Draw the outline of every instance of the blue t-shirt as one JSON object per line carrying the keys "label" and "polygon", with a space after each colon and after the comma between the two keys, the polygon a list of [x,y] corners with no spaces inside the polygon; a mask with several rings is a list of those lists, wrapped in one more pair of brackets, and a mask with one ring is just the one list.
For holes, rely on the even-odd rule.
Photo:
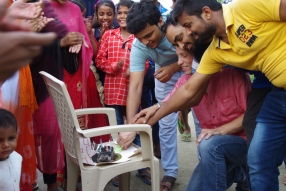
{"label": "blue t-shirt", "polygon": [[178,58],[176,54],[176,50],[174,46],[168,41],[166,37],[164,37],[159,44],[155,49],[152,49],[143,44],[136,38],[133,42],[131,51],[130,56],[130,71],[133,72],[139,72],[144,71],[145,67],[146,59],[147,61],[149,57],[150,58],[155,62],[155,68],[156,70],[163,66],[167,66],[171,64],[172,64],[178,60]]}

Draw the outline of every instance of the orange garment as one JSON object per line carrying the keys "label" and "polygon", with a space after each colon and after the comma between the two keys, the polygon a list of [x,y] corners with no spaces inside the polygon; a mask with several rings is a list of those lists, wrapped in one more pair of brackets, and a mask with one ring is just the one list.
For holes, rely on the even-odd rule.
{"label": "orange garment", "polygon": [[19,82],[19,106],[26,106],[30,108],[32,114],[34,112],[38,107],[36,99],[33,85],[32,80],[30,69],[29,67],[25,67],[21,69],[19,75],[19,79],[21,79]]}

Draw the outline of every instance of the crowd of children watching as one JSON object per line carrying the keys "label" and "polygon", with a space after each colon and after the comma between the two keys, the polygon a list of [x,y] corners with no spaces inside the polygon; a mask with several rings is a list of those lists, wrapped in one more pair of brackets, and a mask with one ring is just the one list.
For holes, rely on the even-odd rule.
{"label": "crowd of children watching", "polygon": [[[282,162],[286,152],[285,107],[285,51],[284,36],[276,33],[286,30],[286,0],[276,0],[265,5],[259,0],[248,1],[238,0],[219,2],[215,0],[175,0],[169,12],[156,0],[142,0],[138,3],[128,0],[122,0],[116,5],[110,0],[93,1],[94,15],[90,15],[90,3],[83,0],[48,0],[28,3],[24,0],[9,3],[11,4],[1,22],[17,22],[27,24],[32,31],[43,33],[56,33],[57,37],[51,44],[43,47],[42,52],[27,65],[11,73],[5,77],[1,76],[0,107],[0,190],[32,190],[37,188],[36,168],[41,171],[48,191],[58,191],[57,176],[65,177],[65,155],[59,127],[53,105],[39,71],[45,71],[65,82],[75,109],[98,107],[109,107],[115,109],[117,124],[144,123],[152,124],[154,156],[161,159],[164,175],[160,183],[160,191],[170,191],[174,185],[178,175],[177,129],[182,135],[182,141],[191,142],[191,133],[188,121],[188,113],[192,111],[196,132],[196,140],[199,162],[190,179],[185,191],[199,191],[226,190],[236,182],[236,191],[278,190],[278,167]],[[109,126],[105,115],[77,116],[81,129]],[[119,132],[117,142],[124,149],[128,148],[132,143],[140,145],[140,136],[130,128],[130,132]],[[152,178],[148,169],[138,169],[136,176],[142,179],[145,184],[152,185]],[[113,138],[109,135],[91,138],[95,143],[106,142]],[[273,45],[266,28],[270,31],[277,46]],[[114,186],[119,186],[118,177],[111,179]],[[234,12],[241,16],[234,20]],[[4,56],[0,56],[0,63],[4,62]],[[256,78],[251,83],[250,74]],[[6,25],[0,24],[0,30]],[[82,190],[79,183],[77,190]]]}

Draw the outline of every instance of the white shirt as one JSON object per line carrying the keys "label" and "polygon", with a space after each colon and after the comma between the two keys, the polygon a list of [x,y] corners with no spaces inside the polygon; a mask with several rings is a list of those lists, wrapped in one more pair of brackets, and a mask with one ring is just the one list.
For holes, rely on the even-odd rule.
{"label": "white shirt", "polygon": [[9,158],[3,161],[0,161],[0,190],[3,191],[19,191],[20,189],[20,185],[19,187],[20,181],[21,172],[22,164],[22,156],[15,152],[15,151],[10,154]]}

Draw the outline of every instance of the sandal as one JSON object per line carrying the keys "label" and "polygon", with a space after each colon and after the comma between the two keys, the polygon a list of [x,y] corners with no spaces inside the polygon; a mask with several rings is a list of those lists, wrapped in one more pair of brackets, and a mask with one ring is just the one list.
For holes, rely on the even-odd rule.
{"label": "sandal", "polygon": [[191,134],[187,134],[189,135],[183,133],[181,139],[182,141],[187,142],[191,142]]}
{"label": "sandal", "polygon": [[115,187],[119,187],[119,183],[118,176],[117,176],[112,179],[112,183]]}
{"label": "sandal", "polygon": [[148,174],[142,174],[136,173],[136,176],[142,179],[144,183],[148,184],[146,185],[151,185],[151,183],[152,182],[148,181],[149,180],[145,178],[147,177],[151,179],[151,176]]}
{"label": "sandal", "polygon": [[170,191],[173,186],[174,186],[176,179],[176,178],[169,176],[164,176],[161,182],[160,183],[160,191],[165,191],[166,187],[168,190],[166,191]]}
{"label": "sandal", "polygon": [[178,127],[178,131],[181,133],[179,134],[183,134],[183,133],[185,129],[185,125],[178,119],[177,125]]}
{"label": "sandal", "polygon": [[76,186],[76,191],[82,191],[82,183],[80,182],[78,182]]}
{"label": "sandal", "polygon": [[39,187],[37,182],[35,180],[32,184],[33,190],[38,190]]}

